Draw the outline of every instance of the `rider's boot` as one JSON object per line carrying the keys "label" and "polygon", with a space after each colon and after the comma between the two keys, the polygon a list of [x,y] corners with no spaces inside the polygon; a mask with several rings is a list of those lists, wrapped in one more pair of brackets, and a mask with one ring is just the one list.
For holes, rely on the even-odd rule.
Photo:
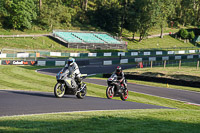
{"label": "rider's boot", "polygon": [[78,77],[77,79],[77,84],[80,89],[82,82]]}
{"label": "rider's boot", "polygon": [[124,84],[124,92],[126,96],[127,94],[127,84]]}

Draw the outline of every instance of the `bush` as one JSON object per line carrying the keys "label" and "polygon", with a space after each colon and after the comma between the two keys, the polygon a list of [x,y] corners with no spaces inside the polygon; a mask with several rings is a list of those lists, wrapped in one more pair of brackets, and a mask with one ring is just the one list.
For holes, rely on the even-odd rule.
{"label": "bush", "polygon": [[188,38],[193,40],[195,37],[195,35],[193,31],[191,32],[189,32],[188,37]]}
{"label": "bush", "polygon": [[184,39],[187,39],[188,37],[188,31],[185,29],[180,29],[179,32],[179,36]]}

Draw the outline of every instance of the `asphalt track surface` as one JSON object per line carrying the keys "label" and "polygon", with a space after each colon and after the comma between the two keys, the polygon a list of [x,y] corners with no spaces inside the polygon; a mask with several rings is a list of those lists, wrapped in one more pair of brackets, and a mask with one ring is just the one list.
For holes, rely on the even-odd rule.
{"label": "asphalt track surface", "polygon": [[[101,98],[93,97],[86,96],[84,99],[79,99],[72,95],[66,95],[62,98],[56,98],[53,93],[41,92],[20,91],[14,90],[0,90],[0,117],[3,116],[23,115],[30,114],[53,113],[64,112],[85,111],[107,110],[114,110],[135,109],[168,109],[170,108],[160,106],[145,104],[133,102],[110,99]],[[98,72],[99,70],[99,73],[105,70],[106,69],[110,71],[114,71],[114,67],[109,66],[108,68],[103,66],[101,67],[92,66],[89,70],[87,66],[87,68],[82,66],[81,71],[82,73],[88,71],[90,71],[87,73],[92,75],[93,71]],[[56,68],[58,69],[46,69],[38,70],[38,72],[55,76],[56,74],[60,69],[61,68]],[[127,66],[123,68],[130,67],[132,66]],[[100,68],[104,68],[105,69],[100,69]],[[91,68],[95,68],[94,70]]]}
{"label": "asphalt track surface", "polygon": [[58,112],[66,112],[81,111],[85,111],[106,110],[111,110],[138,109],[162,109],[166,107],[164,107],[158,106],[133,102],[124,101],[118,100],[110,100],[103,98],[99,98],[86,96],[84,99],[79,99],[74,96],[70,95],[66,95],[62,98],[56,98],[53,93],[38,92],[16,91],[0,90],[1,99],[0,104],[0,116],[22,115],[29,114],[51,113]]}

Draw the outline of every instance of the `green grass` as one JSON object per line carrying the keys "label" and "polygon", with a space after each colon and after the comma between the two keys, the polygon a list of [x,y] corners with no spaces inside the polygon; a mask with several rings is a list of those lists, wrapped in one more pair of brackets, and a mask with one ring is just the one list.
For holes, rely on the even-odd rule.
{"label": "green grass", "polygon": [[[148,36],[155,35],[160,35],[161,31],[162,30],[158,27],[154,27],[153,29],[148,32]],[[163,29],[165,31],[162,33],[167,33],[172,32],[170,33],[175,33],[179,31],[179,28],[169,28],[167,27]],[[123,31],[122,36],[125,37],[132,37],[133,33],[127,30],[123,29]],[[135,37],[139,37],[140,35],[141,34],[137,33],[136,32]]]}
{"label": "green grass", "polygon": [[0,35],[18,35],[25,34],[23,35],[28,34],[49,34],[52,32],[48,31],[39,29],[31,30],[27,30],[29,29],[22,31],[18,30],[14,30],[10,29],[11,30],[0,29]]}
{"label": "green grass", "polygon": [[183,43],[185,42],[174,38],[170,36],[164,36],[164,38],[161,38],[157,37],[153,38],[145,39],[140,42],[136,41],[132,41],[126,40],[128,43],[128,49],[144,49],[148,50],[153,49],[166,49],[166,50],[182,48],[183,49],[187,49],[188,47],[193,49],[197,49],[198,47],[195,46],[191,43]]}
{"label": "green grass", "polygon": [[[53,88],[53,87],[56,83],[56,79],[51,76],[46,75],[42,74],[36,73],[34,69],[33,70],[31,70],[33,67],[28,68],[24,66],[0,66],[0,77],[4,77],[2,78],[0,78],[0,89],[13,89],[18,90],[37,91],[41,91],[52,92]],[[40,68],[42,67],[36,67],[35,69]]]}
{"label": "green grass", "polygon": [[198,133],[200,129],[200,115],[199,111],[189,110],[157,110],[137,110],[115,111],[110,111],[80,112],[72,113],[50,114],[40,115],[24,116],[4,117],[0,118],[0,132],[58,132],[62,132],[79,133],[77,132],[86,133],[90,132],[94,133],[98,132],[103,133],[129,132],[140,133],[162,133],[160,132],[167,133]]}
{"label": "green grass", "polygon": [[48,37],[33,37],[35,38],[29,37],[25,37],[27,38],[0,38],[0,49],[16,49],[20,49],[37,50],[42,50],[59,51],[63,51],[80,52],[88,52],[88,50],[84,49],[76,49],[68,48],[54,41]]}

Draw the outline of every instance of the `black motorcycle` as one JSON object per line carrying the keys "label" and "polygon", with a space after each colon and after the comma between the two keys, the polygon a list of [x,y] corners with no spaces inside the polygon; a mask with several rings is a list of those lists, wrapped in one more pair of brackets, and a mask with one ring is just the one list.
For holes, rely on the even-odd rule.
{"label": "black motorcycle", "polygon": [[124,85],[120,83],[117,79],[117,75],[116,74],[112,74],[110,78],[108,78],[107,82],[108,86],[106,90],[106,95],[108,99],[112,99],[114,97],[120,97],[122,101],[123,99],[123,101],[127,100],[128,96],[128,89],[125,89]]}

